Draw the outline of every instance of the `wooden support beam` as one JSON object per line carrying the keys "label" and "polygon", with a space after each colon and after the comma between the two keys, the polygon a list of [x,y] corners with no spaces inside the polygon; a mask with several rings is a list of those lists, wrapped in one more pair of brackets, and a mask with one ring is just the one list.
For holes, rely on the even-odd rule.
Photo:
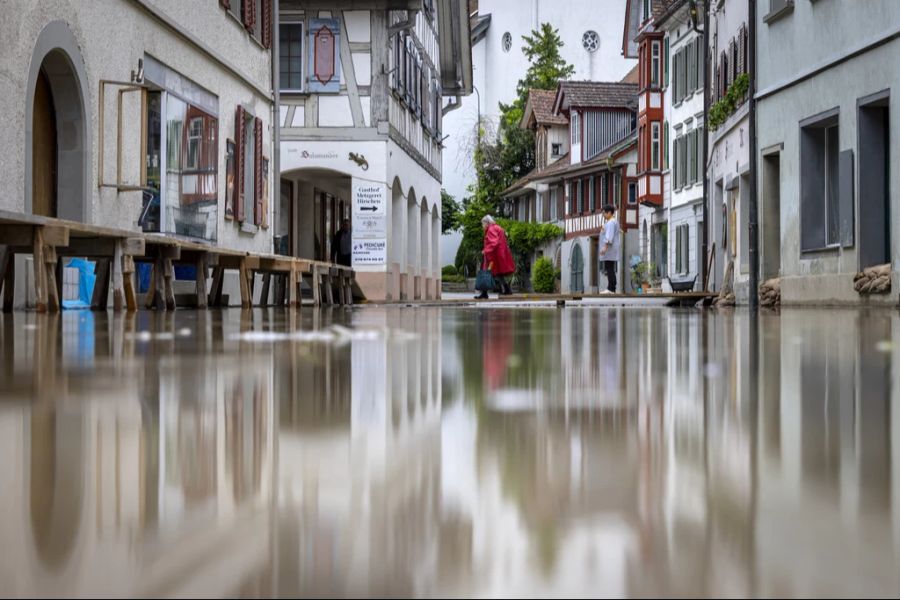
{"label": "wooden support beam", "polygon": [[69,243],[69,227],[58,225],[44,225],[40,227],[43,231],[43,238],[46,245],[55,247],[57,246],[66,247]]}
{"label": "wooden support beam", "polygon": [[[298,270],[292,269],[288,277],[288,302],[291,307],[295,307],[300,305],[299,298],[299,281],[302,277]],[[284,296],[282,293],[281,301],[284,302]]]}
{"label": "wooden support beam", "polygon": [[174,286],[175,276],[173,263],[170,258],[162,258],[164,273],[164,281],[165,303],[166,309],[173,312],[176,308],[176,303],[174,291]]}
{"label": "wooden support beam", "polygon": [[99,259],[96,261],[95,274],[96,276],[92,298],[91,305],[92,310],[106,310],[108,299],[110,276],[110,259]]}
{"label": "wooden support beam", "polygon": [[5,283],[5,275],[10,262],[14,262],[14,254],[4,246],[0,250],[0,292],[3,288]]}
{"label": "wooden support beam", "polygon": [[331,272],[331,268],[325,267],[322,274],[324,290],[325,294],[324,299],[326,304],[330,306],[334,304],[334,298],[332,281]]}
{"label": "wooden support beam", "polygon": [[313,293],[313,302],[314,306],[318,307],[322,305],[321,284],[320,273],[317,265],[313,264],[310,265],[311,281],[311,286]]}
{"label": "wooden support beam", "polygon": [[34,235],[34,226],[30,225],[4,224],[0,226],[0,244],[8,246],[32,246]]}
{"label": "wooden support beam", "polygon": [[58,313],[61,308],[59,289],[56,274],[58,260],[54,246],[44,246],[44,262],[43,266],[45,273],[45,279],[47,295],[47,310],[51,313]]}
{"label": "wooden support beam", "polygon": [[122,240],[117,240],[115,244],[114,253],[112,263],[112,271],[111,276],[112,280],[113,300],[113,307],[114,311],[118,312],[123,310],[125,303],[123,268],[124,250],[124,244]]}
{"label": "wooden support beam", "polygon": [[47,301],[48,303],[46,272],[44,262],[44,244],[42,228],[36,226],[33,230],[33,267],[35,282],[36,311],[42,313],[47,312]]}
{"label": "wooden support beam", "polygon": [[3,297],[2,310],[5,314],[11,312],[13,307],[15,286],[15,255],[12,253],[8,253],[8,260],[2,273],[3,283]]}
{"label": "wooden support beam", "polygon": [[269,306],[269,296],[271,279],[272,275],[268,272],[263,274],[263,275],[259,306]]}
{"label": "wooden support beam", "polygon": [[177,245],[167,244],[155,244],[155,256],[163,259],[172,260],[179,260],[181,257],[181,247]]}
{"label": "wooden support beam", "polygon": [[123,286],[126,305],[128,311],[132,312],[137,310],[137,305],[135,283],[134,275],[135,269],[133,257],[126,254],[123,258],[123,264],[122,268],[123,274]]}
{"label": "wooden support beam", "polygon": [[252,275],[252,270],[247,265],[247,259],[245,259],[239,268],[239,279],[241,298],[241,306],[245,309],[251,308],[252,304],[252,292],[250,286],[250,278]]}
{"label": "wooden support beam", "polygon": [[207,282],[207,256],[200,255],[196,262],[196,287],[197,309],[205,309],[208,305]]}
{"label": "wooden support beam", "polygon": [[68,245],[61,253],[66,256],[78,256],[91,258],[98,257],[110,257],[114,255],[116,246],[121,245],[123,255],[132,256],[144,256],[146,249],[145,240],[141,238],[70,238]]}
{"label": "wooden support beam", "polygon": [[148,289],[146,293],[145,302],[145,306],[148,310],[154,307],[155,299],[157,292],[157,267],[155,261],[151,266]]}
{"label": "wooden support beam", "polygon": [[209,306],[216,307],[222,307],[222,295],[224,275],[224,267],[220,266],[216,266],[213,270],[213,280],[209,295]]}

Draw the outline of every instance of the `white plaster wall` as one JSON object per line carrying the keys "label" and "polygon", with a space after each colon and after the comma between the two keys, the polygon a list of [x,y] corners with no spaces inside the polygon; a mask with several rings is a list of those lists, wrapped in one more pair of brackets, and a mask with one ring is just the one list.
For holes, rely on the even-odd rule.
{"label": "white plaster wall", "polygon": [[[99,0],[73,3],[56,0],[11,0],[4,4],[6,17],[0,23],[0,36],[4,48],[0,58],[0,108],[8,124],[0,130],[0,146],[18,151],[5,152],[0,160],[0,180],[7,191],[0,200],[0,208],[24,212],[26,177],[23,151],[30,123],[25,123],[27,77],[35,41],[48,22],[63,20],[75,37],[83,57],[87,81],[82,82],[90,129],[90,209],[91,223],[138,231],[136,224],[141,206],[141,192],[118,192],[110,188],[98,189],[99,123],[98,89],[100,79],[129,79],[139,60],[147,53],[216,95],[219,103],[219,176],[218,245],[252,251],[271,251],[271,234],[263,229],[255,234],[238,233],[237,227],[224,219],[225,159],[226,138],[233,138],[235,108],[239,103],[264,120],[263,153],[272,160],[271,144],[272,104],[268,95],[261,93],[152,17],[136,3],[122,0]],[[155,3],[158,9],[181,23],[192,22],[189,28],[205,44],[218,52],[256,85],[264,90],[269,88],[270,55],[246,34],[217,3],[192,6],[172,0]],[[103,134],[105,142],[106,179],[114,179],[116,124],[114,113],[107,112]],[[132,122],[126,133],[126,141],[139,134],[139,123]],[[126,165],[135,165],[136,153],[126,154]],[[275,189],[271,173],[268,189]],[[190,18],[181,13],[190,10]]]}
{"label": "white plaster wall", "polygon": [[330,95],[320,94],[318,98],[318,125],[321,127],[353,127],[353,120],[350,105],[350,100],[349,96],[341,95]]}
{"label": "white plaster wall", "polygon": [[[900,89],[900,70],[884,66],[896,65],[900,50],[900,40],[894,40],[840,64],[809,79],[760,100],[758,104],[758,147],[762,149],[780,143],[784,144],[781,154],[781,249],[782,273],[786,278],[782,302],[809,301],[832,303],[859,302],[859,297],[852,288],[852,276],[858,267],[856,247],[852,247],[804,257],[800,253],[800,180],[799,121],[835,107],[840,108],[839,123],[840,150],[853,149],[858,174],[857,99],[887,89]],[[791,47],[813,34],[805,29],[813,24],[823,28],[815,34],[821,39],[835,40],[828,48],[827,56],[838,55],[842,49],[874,39],[882,27],[900,28],[900,3],[876,2],[848,5],[828,2],[810,6],[799,2],[793,14],[767,26],[759,19],[760,41],[761,90],[779,77],[789,66],[792,73],[813,63],[801,63],[800,58],[812,59],[805,48],[795,57],[787,58],[782,51],[790,43]],[[892,157],[900,156],[900,104],[894,94],[890,103],[890,153]],[[891,220],[893,261],[900,259],[900,210],[892,210]],[[892,160],[890,190],[900,189],[900,170]],[[875,32],[862,23],[877,23],[881,25]],[[859,198],[855,203],[858,215]]]}

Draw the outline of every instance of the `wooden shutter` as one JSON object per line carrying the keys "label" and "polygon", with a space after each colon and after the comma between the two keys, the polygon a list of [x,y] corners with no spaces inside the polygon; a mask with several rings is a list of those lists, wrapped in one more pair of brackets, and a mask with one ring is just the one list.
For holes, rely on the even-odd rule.
{"label": "wooden shutter", "polygon": [[234,135],[235,145],[234,170],[234,193],[233,197],[235,217],[239,222],[243,222],[245,217],[244,212],[244,164],[246,153],[245,148],[246,140],[244,124],[245,118],[245,111],[242,106],[238,106],[235,115],[235,131]]}
{"label": "wooden shutter", "polygon": [[335,93],[340,91],[340,65],[339,48],[340,24],[338,19],[330,18],[309,18],[309,43],[308,47],[309,61],[309,91],[318,93],[325,92]]}
{"label": "wooden shutter", "polygon": [[263,133],[262,120],[258,117],[254,119],[254,194],[255,198],[254,209],[254,223],[258,225],[262,225],[264,220],[263,211],[264,200],[263,195],[264,188],[262,167],[263,157]]}
{"label": "wooden shutter", "polygon": [[746,70],[746,60],[744,42],[744,26],[742,25],[738,33],[737,53],[738,55],[736,67],[736,74],[743,74]]}
{"label": "wooden shutter", "polygon": [[248,31],[252,31],[256,24],[256,4],[255,0],[242,0],[242,18],[244,26]]}
{"label": "wooden shutter", "polygon": [[268,49],[271,48],[272,38],[272,0],[262,0],[262,17],[261,40],[264,47]]}

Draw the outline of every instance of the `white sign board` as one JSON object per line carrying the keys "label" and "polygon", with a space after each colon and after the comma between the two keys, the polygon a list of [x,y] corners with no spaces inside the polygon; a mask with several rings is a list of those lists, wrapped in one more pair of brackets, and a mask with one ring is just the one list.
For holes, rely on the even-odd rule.
{"label": "white sign board", "polygon": [[386,255],[387,243],[385,238],[375,239],[353,239],[353,266],[376,265],[384,265],[386,262]]}
{"label": "white sign board", "polygon": [[387,238],[387,194],[383,183],[376,183],[353,178],[353,238]]}

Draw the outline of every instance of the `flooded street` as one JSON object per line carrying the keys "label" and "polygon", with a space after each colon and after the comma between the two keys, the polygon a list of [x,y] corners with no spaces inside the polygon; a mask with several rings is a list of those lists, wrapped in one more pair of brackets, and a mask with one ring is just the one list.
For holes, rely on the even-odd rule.
{"label": "flooded street", "polygon": [[900,596],[900,382],[900,314],[895,311],[783,310],[780,315],[637,308],[366,308],[294,312],[272,309],[120,314],[69,311],[57,317],[23,313],[0,316],[0,596],[328,596]]}

